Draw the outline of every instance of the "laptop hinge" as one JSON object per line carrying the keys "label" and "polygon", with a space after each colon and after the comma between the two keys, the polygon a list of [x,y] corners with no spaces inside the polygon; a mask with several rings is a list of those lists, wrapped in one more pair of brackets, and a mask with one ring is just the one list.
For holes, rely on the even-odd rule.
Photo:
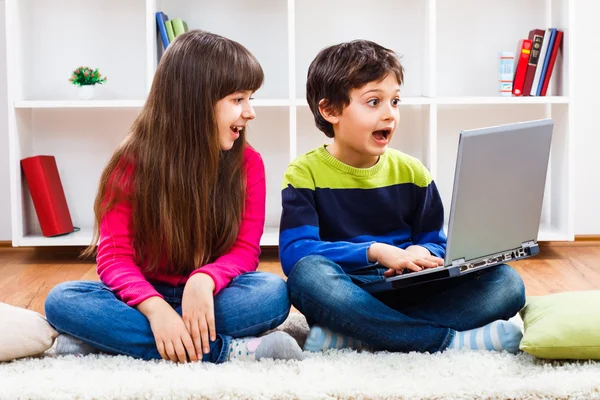
{"label": "laptop hinge", "polygon": [[460,259],[456,259],[452,261],[452,266],[454,266],[461,265],[465,263],[465,259],[463,258],[458,258]]}

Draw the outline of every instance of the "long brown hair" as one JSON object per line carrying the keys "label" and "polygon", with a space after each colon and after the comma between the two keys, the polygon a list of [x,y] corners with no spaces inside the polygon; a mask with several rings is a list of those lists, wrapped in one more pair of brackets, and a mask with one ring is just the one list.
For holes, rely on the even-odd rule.
{"label": "long brown hair", "polygon": [[95,216],[95,234],[92,244],[84,251],[83,256],[92,256],[99,239],[99,224],[103,217],[121,201],[130,202],[132,209],[131,232],[136,262],[151,274],[166,266],[166,272],[174,274],[186,274],[226,253],[232,246],[239,232],[245,197],[244,150],[246,145],[245,132],[241,131],[231,150],[222,151],[219,144],[215,105],[221,99],[235,92],[248,90],[255,91],[262,85],[264,77],[263,71],[257,59],[241,44],[223,37],[200,30],[193,30],[179,36],[170,44],[159,62],[147,100],[128,135],[117,149],[103,172],[94,206]]}

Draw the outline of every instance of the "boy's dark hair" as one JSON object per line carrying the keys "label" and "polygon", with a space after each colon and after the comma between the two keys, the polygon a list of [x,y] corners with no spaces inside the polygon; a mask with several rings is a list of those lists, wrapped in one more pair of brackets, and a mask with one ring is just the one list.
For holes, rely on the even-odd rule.
{"label": "boy's dark hair", "polygon": [[309,67],[306,88],[307,101],[315,119],[316,126],[330,138],[334,137],[333,125],[325,120],[319,110],[319,103],[323,98],[325,101],[325,107],[338,114],[350,103],[350,91],[361,87],[370,82],[383,80],[390,72],[395,76],[399,84],[403,83],[404,70],[396,53],[374,42],[366,40],[356,40],[327,47],[320,51]]}

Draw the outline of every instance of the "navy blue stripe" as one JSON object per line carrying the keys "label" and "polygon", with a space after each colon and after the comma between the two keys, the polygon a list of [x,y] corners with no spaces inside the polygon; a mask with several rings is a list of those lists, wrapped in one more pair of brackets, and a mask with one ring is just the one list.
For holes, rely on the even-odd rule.
{"label": "navy blue stripe", "polygon": [[282,190],[282,203],[284,206],[282,211],[280,229],[281,231],[306,225],[319,226],[319,217],[315,212],[315,204],[314,191],[310,189],[297,189],[289,185]]}
{"label": "navy blue stripe", "polygon": [[415,223],[411,224],[414,231],[414,235],[418,235],[422,233],[435,232],[443,228],[444,213],[443,204],[436,185],[433,180],[426,188],[420,188],[416,192],[415,204],[418,206],[413,215]]}
{"label": "navy blue stripe", "polygon": [[[425,188],[410,184],[402,184],[376,189],[324,189],[318,188],[314,191],[310,189],[295,189],[291,185],[283,190],[282,197],[284,205],[281,230],[307,225],[320,226],[322,240],[345,240],[362,235],[383,236],[390,232],[412,228],[416,233],[438,231],[443,225],[443,206],[434,181]],[[401,203],[397,199],[404,199]],[[422,205],[416,209],[415,205]]]}
{"label": "navy blue stripe", "polygon": [[[339,189],[317,188],[314,192],[309,189],[297,189],[289,186],[282,191],[282,198],[284,206],[281,230],[307,225],[320,226],[321,240],[346,240],[350,238],[361,236],[382,236],[394,231],[411,229],[415,214],[416,197],[427,197],[424,193],[418,193],[428,190],[409,183],[373,189]],[[397,199],[405,199],[401,203]]]}

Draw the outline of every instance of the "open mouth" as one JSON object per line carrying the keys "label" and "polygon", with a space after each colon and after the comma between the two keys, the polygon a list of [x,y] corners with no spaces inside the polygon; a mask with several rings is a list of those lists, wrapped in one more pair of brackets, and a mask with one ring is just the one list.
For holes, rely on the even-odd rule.
{"label": "open mouth", "polygon": [[374,138],[377,142],[386,143],[388,142],[388,139],[391,133],[391,129],[389,128],[385,128],[387,129],[378,130],[373,132],[372,134]]}
{"label": "open mouth", "polygon": [[237,134],[241,133],[244,129],[244,127],[242,126],[230,126],[230,128],[233,132]]}

